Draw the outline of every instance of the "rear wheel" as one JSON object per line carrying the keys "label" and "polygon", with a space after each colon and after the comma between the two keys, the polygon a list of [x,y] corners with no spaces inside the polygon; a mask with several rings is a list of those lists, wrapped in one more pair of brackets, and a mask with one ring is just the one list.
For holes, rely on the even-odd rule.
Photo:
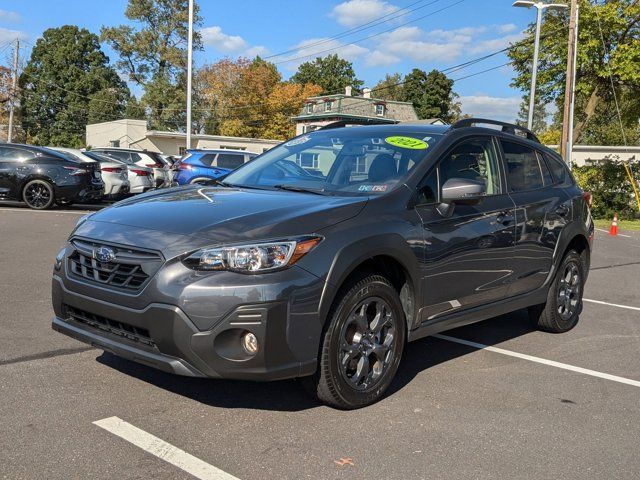
{"label": "rear wheel", "polygon": [[38,210],[43,210],[51,207],[54,202],[54,194],[53,187],[46,180],[32,180],[26,184],[23,190],[23,200],[30,208]]}
{"label": "rear wheel", "polygon": [[398,368],[404,347],[406,332],[405,316],[397,293],[388,280],[380,276],[372,275],[364,278],[351,286],[338,298],[329,315],[329,324],[325,332],[320,355],[318,371],[315,376],[307,380],[317,398],[325,403],[338,408],[351,409],[362,407],[378,401],[392,382]]}
{"label": "rear wheel", "polygon": [[579,253],[571,249],[564,257],[556,276],[549,289],[546,304],[529,307],[529,315],[536,326],[542,330],[554,333],[562,333],[571,329],[577,324],[582,307],[582,298],[585,280],[583,263]]}

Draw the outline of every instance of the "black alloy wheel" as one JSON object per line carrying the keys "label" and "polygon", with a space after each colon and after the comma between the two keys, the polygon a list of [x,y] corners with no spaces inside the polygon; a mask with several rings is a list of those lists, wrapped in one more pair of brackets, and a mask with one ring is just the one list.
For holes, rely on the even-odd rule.
{"label": "black alloy wheel", "polygon": [[43,180],[32,180],[26,184],[23,190],[23,200],[30,208],[38,210],[43,210],[51,207],[54,202],[54,194],[52,186],[47,182]]}

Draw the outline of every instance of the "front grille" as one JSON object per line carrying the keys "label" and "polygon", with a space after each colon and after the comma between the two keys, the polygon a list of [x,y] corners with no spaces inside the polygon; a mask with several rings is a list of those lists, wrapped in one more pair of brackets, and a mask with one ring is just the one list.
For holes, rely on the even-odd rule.
{"label": "front grille", "polygon": [[[162,263],[162,257],[158,253],[99,243],[74,238],[71,243],[75,250],[68,257],[69,271],[73,276],[80,277],[91,282],[128,291],[138,291],[160,267]],[[109,261],[101,261],[97,258],[96,252],[103,247],[107,247],[114,255]]]}
{"label": "front grille", "polygon": [[68,317],[77,322],[96,329],[126,338],[132,341],[144,344],[144,345],[155,348],[155,344],[151,338],[148,330],[143,328],[138,327],[122,322],[117,321],[67,305],[63,305]]}

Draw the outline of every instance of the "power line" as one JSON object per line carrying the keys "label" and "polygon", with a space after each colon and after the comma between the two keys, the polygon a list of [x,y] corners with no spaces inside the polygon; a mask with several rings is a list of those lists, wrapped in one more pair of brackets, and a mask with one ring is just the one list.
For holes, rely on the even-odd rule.
{"label": "power line", "polygon": [[381,35],[418,21],[431,16],[462,3],[467,0],[459,0],[451,4],[410,21],[404,23],[376,33],[342,45],[312,53],[313,54],[304,55],[284,60],[278,62],[274,62],[276,65],[316,56],[325,53],[347,47],[347,46],[354,45],[361,42]]}
{"label": "power line", "polygon": [[[410,8],[415,5],[421,3],[426,0],[420,0],[406,6],[406,7],[399,9],[353,28],[344,31],[340,33],[319,41],[308,44],[301,47],[297,47],[264,57],[264,59],[272,58],[299,51],[303,48],[309,48],[328,43],[334,40],[360,32],[403,16],[436,3],[441,0],[434,0],[427,4],[411,9]],[[404,13],[398,13],[404,11]]]}

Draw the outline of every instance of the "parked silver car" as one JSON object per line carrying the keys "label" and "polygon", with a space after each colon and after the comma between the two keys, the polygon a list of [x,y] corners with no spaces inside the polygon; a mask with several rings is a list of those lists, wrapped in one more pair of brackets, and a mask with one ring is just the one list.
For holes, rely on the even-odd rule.
{"label": "parked silver car", "polygon": [[92,162],[99,161],[103,181],[105,185],[104,190],[104,196],[108,198],[115,198],[129,193],[130,187],[130,183],[128,176],[127,167],[123,163],[108,159],[104,159],[104,161],[89,157],[85,153],[78,149],[59,147],[49,147],[50,149],[67,154],[67,155],[80,162]]}
{"label": "parked silver car", "polygon": [[117,159],[104,153],[100,153],[92,151],[82,152],[87,156],[101,163],[110,163],[114,162],[119,165],[126,168],[129,182],[129,192],[132,194],[136,194],[145,192],[155,187],[153,169],[135,164],[127,164],[129,163]]}
{"label": "parked silver car", "polygon": [[154,176],[156,188],[170,185],[169,172],[168,174],[169,167],[167,163],[162,159],[159,153],[150,151],[110,147],[99,147],[91,150],[100,153],[104,153],[128,164],[132,164],[152,168]]}

